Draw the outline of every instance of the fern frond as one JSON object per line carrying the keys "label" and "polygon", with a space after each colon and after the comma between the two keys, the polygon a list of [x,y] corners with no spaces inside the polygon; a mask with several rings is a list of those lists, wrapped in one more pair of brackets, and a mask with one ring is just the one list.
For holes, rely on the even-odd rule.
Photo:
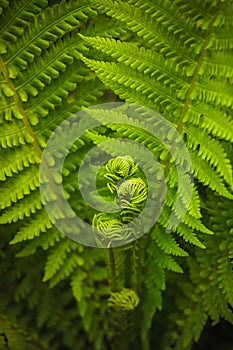
{"label": "fern frond", "polygon": [[[27,217],[34,218],[30,226],[37,225],[41,218],[41,200],[34,191],[39,187],[37,165],[47,141],[54,129],[67,117],[73,113],[95,102],[98,97],[102,95],[104,89],[103,84],[96,80],[91,76],[85,78],[89,72],[79,60],[79,50],[85,50],[82,46],[82,42],[75,31],[71,34],[67,33],[81,21],[86,21],[87,17],[95,14],[87,2],[78,4],[74,0],[61,6],[56,5],[42,13],[25,28],[25,32],[10,49],[9,53],[2,56],[2,71],[5,80],[2,85],[6,95],[2,95],[3,101],[3,118],[8,120],[1,124],[1,143],[4,148],[2,155],[1,181],[5,181],[4,187],[1,187],[1,208],[5,209],[1,218],[1,223],[23,220]],[[116,20],[106,20],[106,28],[97,23],[89,28],[82,28],[83,33],[92,33],[96,30],[100,36],[125,32],[121,28],[117,29]],[[33,51],[37,44],[36,39],[50,42],[54,41],[55,45],[46,45],[38,51]],[[42,231],[47,229],[51,226],[46,220],[47,224],[38,227],[34,233],[29,234],[30,238],[35,237]],[[18,71],[14,75],[13,60],[19,58],[19,68],[24,68],[24,72]],[[26,225],[20,232],[20,240],[26,239],[28,229]],[[27,61],[27,52],[31,52],[34,56]],[[55,24],[54,36],[49,32]],[[25,54],[25,63],[21,62],[21,56]],[[16,9],[16,5],[12,4],[12,11]],[[11,203],[15,203],[15,207],[9,208]],[[81,82],[79,90],[76,86]],[[50,118],[46,118],[49,112]],[[11,146],[11,150],[6,149]]]}
{"label": "fern frond", "polygon": [[96,61],[85,58],[82,59],[90,68],[96,72],[103,82],[128,102],[135,102],[149,107],[154,106],[159,106],[161,103],[165,109],[169,102],[172,104],[173,109],[178,108],[181,103],[173,94],[170,87],[165,89],[164,85],[154,77],[149,77],[140,72],[138,72],[131,68],[126,68],[122,63],[116,64],[113,62],[104,62]]}
{"label": "fern frond", "polygon": [[[29,1],[25,0],[21,0],[16,2],[10,3],[7,1],[1,1],[1,9],[3,9],[2,14],[2,26],[0,32],[1,43],[3,40],[9,42],[15,42],[17,38],[21,36],[27,24],[33,21],[35,15],[39,13],[47,4],[47,0],[37,0]],[[5,46],[1,53],[5,53],[7,50]]]}
{"label": "fern frond", "polygon": [[[53,6],[46,6],[46,0],[0,1],[1,28],[0,33],[0,135],[1,154],[0,159],[0,198],[2,238],[0,254],[4,261],[0,268],[2,284],[9,292],[6,296],[0,291],[1,309],[22,320],[24,328],[36,328],[53,350],[60,348],[74,349],[78,345],[81,349],[105,350],[109,347],[125,350],[134,347],[150,350],[150,330],[156,310],[162,310],[163,295],[169,315],[157,315],[167,322],[161,334],[160,347],[164,349],[191,349],[193,341],[197,341],[209,317],[216,324],[222,317],[233,324],[232,233],[232,148],[229,143],[233,140],[232,105],[232,52],[233,12],[232,1],[138,0],[64,0]],[[115,93],[114,100],[120,99],[137,105],[133,118],[127,115],[124,104],[118,109],[89,109],[91,117],[99,122],[100,126],[87,132],[72,145],[66,157],[61,175],[54,171],[46,186],[46,203],[55,213],[53,222],[47,214],[39,192],[39,163],[48,140],[59,125],[73,114],[98,102],[106,102],[104,92],[109,88]],[[89,224],[93,223],[93,231],[98,244],[108,250],[85,247],[65,237],[56,227],[63,214],[60,209],[54,209],[58,198],[50,192],[53,181],[62,184],[64,195],[73,211]],[[99,151],[113,158],[97,172],[98,194],[110,202],[114,197],[119,212],[109,215],[96,210],[86,203],[81,194],[81,187],[94,182],[89,171],[79,189],[77,174],[84,159],[96,168],[95,158]],[[63,149],[47,160],[50,166],[64,155]],[[142,228],[152,217],[158,221],[144,233]],[[192,167],[195,179],[192,196],[188,190],[192,181]],[[66,123],[67,140],[74,125]],[[188,148],[179,149],[180,135]],[[113,242],[128,244],[112,249]],[[141,217],[146,201],[150,209]],[[22,258],[19,264],[13,264],[13,257]],[[44,284],[39,281],[45,265]],[[129,229],[124,226],[139,216]],[[72,238],[72,219],[68,228]],[[76,229],[84,237],[87,231]],[[96,144],[94,154],[88,151]],[[9,251],[9,258],[5,252],[5,245]],[[185,171],[179,175],[179,166]],[[173,214],[174,223],[169,221]],[[48,288],[54,288],[52,295]]]}
{"label": "fern frond", "polygon": [[194,151],[190,150],[189,152],[192,160],[194,170],[194,174],[198,179],[199,181],[208,186],[214,191],[216,191],[221,195],[231,199],[232,195],[227,189],[223,182],[221,177],[213,170],[210,165],[202,160]]}
{"label": "fern frond", "polygon": [[49,256],[48,257],[47,262],[45,268],[45,274],[43,280],[46,281],[50,279],[55,275],[58,270],[60,270],[62,266],[66,261],[67,254],[74,249],[75,249],[75,243],[68,239],[64,239],[59,242],[52,250]]}
{"label": "fern frond", "polygon": [[179,246],[176,242],[174,238],[167,233],[163,232],[163,230],[159,227],[155,227],[157,228],[152,231],[152,236],[158,246],[162,250],[167,254],[171,254],[175,256],[187,256],[188,254],[181,248]]}
{"label": "fern frond", "polygon": [[175,89],[180,88],[184,88],[189,85],[185,82],[185,78],[182,74],[182,71],[177,72],[175,66],[169,65],[167,61],[161,56],[157,53],[143,47],[138,48],[137,44],[126,43],[112,39],[108,38],[109,39],[98,37],[87,37],[81,36],[84,40],[90,46],[94,47],[99,50],[115,59],[119,62],[123,63],[127,66],[137,70],[142,73],[150,75],[151,77],[155,77],[159,80],[164,80],[166,84]]}
{"label": "fern frond", "polygon": [[0,127],[1,127],[1,134],[0,138],[1,146],[2,147],[4,148],[17,146],[26,144],[27,143],[32,143],[33,139],[28,130],[24,128],[22,124],[21,125],[19,121],[15,120],[13,124],[5,120],[4,127],[3,129],[3,123]]}
{"label": "fern frond", "polygon": [[220,142],[214,139],[209,136],[203,131],[192,125],[188,125],[183,129],[185,133],[187,129],[187,145],[191,148],[198,151],[198,156],[207,161],[211,165],[215,167],[217,172],[219,172],[226,182],[232,187],[232,169],[229,158],[227,156]]}
{"label": "fern frond", "polygon": [[[232,189],[232,169],[230,163],[220,146],[216,151],[219,142],[204,132],[198,132],[199,141],[194,140],[194,125],[204,128],[207,132],[228,140],[232,140],[232,122],[222,107],[230,107],[232,94],[229,82],[221,75],[210,73],[207,78],[206,72],[203,68],[207,60],[210,69],[209,57],[213,57],[216,53],[230,56],[230,45],[218,48],[211,43],[220,35],[229,35],[231,27],[229,17],[224,17],[231,8],[226,4],[213,5],[208,15],[207,8],[203,8],[204,18],[196,11],[201,9],[192,4],[185,5],[182,1],[172,2],[168,1],[155,4],[151,1],[142,2],[133,0],[126,4],[120,1],[106,1],[102,3],[94,1],[102,12],[125,23],[131,31],[144,38],[144,42],[151,48],[138,47],[134,44],[102,38],[85,38],[87,44],[102,52],[110,62],[96,61],[86,58],[82,58],[87,65],[96,72],[99,77],[122,98],[129,102],[134,102],[142,104],[161,112],[176,125],[178,131],[182,131],[187,134],[188,144],[195,150],[200,147],[198,156],[209,164],[202,165],[207,169],[212,166],[213,171],[217,170]],[[200,167],[194,158],[194,170],[199,180],[207,184],[208,180],[204,179],[204,174],[200,174]],[[220,193],[229,196],[222,186],[214,186],[210,176],[209,183],[210,187],[215,190],[219,188]],[[184,13],[196,13],[196,21],[190,21],[188,15],[183,22]],[[180,34],[182,38],[182,47],[180,47]],[[189,41],[184,38],[189,35]],[[157,47],[154,51],[152,44]]]}
{"label": "fern frond", "polygon": [[3,209],[10,206],[12,202],[16,202],[21,199],[26,195],[27,195],[32,191],[36,190],[39,186],[38,169],[38,167],[34,165],[31,165],[31,167],[24,170],[20,173],[20,177],[10,177],[4,187],[1,187],[0,193],[1,203],[1,209]]}
{"label": "fern frond", "polygon": [[29,217],[38,210],[42,209],[42,203],[40,195],[39,190],[36,190],[30,193],[30,201],[29,201],[27,196],[26,196],[20,201],[19,201],[9,208],[4,212],[4,210],[0,218],[0,224],[5,224],[13,222],[16,222],[25,218],[25,217]]}
{"label": "fern frond", "polygon": [[25,69],[29,63],[33,61],[36,56],[40,56],[42,52],[46,49],[54,42],[68,32],[80,26],[81,21],[85,22],[90,15],[90,17],[96,13],[90,6],[90,2],[84,1],[77,3],[77,0],[73,0],[69,2],[63,1],[61,6],[57,4],[51,7],[47,7],[46,10],[34,18],[34,23],[29,26],[27,31],[24,34],[17,42],[15,46],[10,46],[7,54],[5,57],[6,64],[10,66],[10,72],[11,78],[18,73],[18,69],[14,67],[16,66],[21,69]]}
{"label": "fern frond", "polygon": [[[192,57],[188,51],[185,46],[175,43],[172,36],[169,38],[165,37],[165,29],[161,26],[160,21],[156,21],[152,22],[150,17],[139,8],[130,4],[114,1],[106,1],[102,3],[97,2],[100,9],[108,15],[118,19],[126,23],[128,28],[134,32],[135,32],[147,42],[152,45],[155,45],[156,49],[161,50],[165,54],[169,54],[173,56],[179,56],[183,54],[183,63],[187,64],[192,62]],[[153,17],[157,16],[159,12],[155,12]],[[166,30],[167,37],[171,32]],[[171,24],[174,24],[174,21],[169,20]],[[166,29],[168,24],[166,21]]]}
{"label": "fern frond", "polygon": [[[21,171],[26,167],[29,167],[31,163],[32,164],[39,164],[40,160],[33,150],[31,148],[29,145],[24,145],[26,146],[22,146],[18,149],[14,148],[11,152],[11,156],[6,150],[4,153],[4,149],[2,152],[0,164],[1,164],[0,179],[2,181],[6,180],[6,176],[11,177],[15,174],[19,173]],[[17,154],[17,157],[14,156],[13,161],[12,163],[12,155],[13,153]]]}
{"label": "fern frond", "polygon": [[56,228],[56,227],[52,227],[52,228],[42,233],[38,236],[34,237],[33,239],[28,241],[24,248],[17,253],[16,257],[22,258],[20,257],[26,257],[35,254],[35,253],[40,246],[43,250],[48,250],[49,248],[54,246],[56,244],[62,239],[65,237]]}
{"label": "fern frond", "polygon": [[[206,250],[195,249],[195,256],[187,258],[188,268],[190,272],[188,281],[181,277],[176,286],[183,296],[176,298],[176,314],[174,314],[175,323],[173,324],[172,333],[176,328],[177,339],[170,340],[171,344],[175,344],[174,349],[184,349],[188,346],[192,347],[193,340],[198,341],[203,328],[209,317],[214,324],[218,323],[221,317],[233,324],[232,303],[232,283],[233,279],[232,268],[232,240],[231,233],[232,222],[229,220],[232,215],[232,204],[230,200],[222,197],[216,197],[208,191],[206,205],[209,217],[208,226],[215,234],[214,240],[211,236],[204,236],[203,241],[206,247]],[[177,307],[180,309],[177,313]]]}
{"label": "fern frond", "polygon": [[45,210],[43,209],[38,211],[38,213],[34,214],[34,218],[32,215],[29,223],[26,222],[24,226],[21,228],[19,230],[14,238],[11,242],[11,244],[13,244],[24,241],[25,240],[29,240],[34,238],[40,235],[41,232],[45,232],[52,227],[52,224]]}

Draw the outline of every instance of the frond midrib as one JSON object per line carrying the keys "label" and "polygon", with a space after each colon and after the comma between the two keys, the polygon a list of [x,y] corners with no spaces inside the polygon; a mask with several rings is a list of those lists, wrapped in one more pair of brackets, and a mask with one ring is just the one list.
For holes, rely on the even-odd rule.
{"label": "frond midrib", "polygon": [[205,39],[201,53],[196,65],[192,79],[190,86],[187,93],[186,99],[185,99],[183,108],[180,116],[177,128],[177,132],[181,133],[184,125],[183,126],[183,121],[191,103],[191,95],[195,87],[198,77],[201,66],[205,58],[207,47],[212,37],[214,24],[217,18],[220,13],[221,5],[220,1],[219,4],[215,14],[212,19],[209,30],[207,33],[206,39]]}
{"label": "frond midrib", "polygon": [[13,83],[12,82],[10,78],[6,67],[4,63],[0,57],[0,66],[2,69],[3,74],[6,81],[9,87],[12,91],[14,95],[13,96],[15,103],[22,116],[23,122],[25,127],[29,133],[33,140],[32,144],[39,158],[41,158],[42,154],[42,151],[36,138],[35,137],[34,132],[29,122],[25,111],[23,107],[19,97]]}

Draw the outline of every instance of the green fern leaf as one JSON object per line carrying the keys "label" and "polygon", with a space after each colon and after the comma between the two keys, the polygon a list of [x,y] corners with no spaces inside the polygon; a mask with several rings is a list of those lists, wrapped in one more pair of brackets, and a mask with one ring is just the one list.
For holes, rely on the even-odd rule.
{"label": "green fern leaf", "polygon": [[57,272],[59,270],[62,268],[63,264],[65,264],[67,255],[71,250],[75,248],[74,242],[71,241],[67,239],[63,240],[61,240],[53,249],[48,257],[47,262],[45,268],[45,274],[43,280],[46,281],[52,278]]}
{"label": "green fern leaf", "polygon": [[[10,3],[7,1],[1,1],[2,18],[3,22],[2,23],[2,27],[0,31],[0,39],[5,41],[12,42],[16,41],[17,37],[21,36],[28,22],[32,22],[34,18],[35,14],[39,13],[41,9],[47,5],[47,0],[37,0],[29,1],[25,0],[21,0],[16,2]],[[0,53],[5,53],[4,51]]]}

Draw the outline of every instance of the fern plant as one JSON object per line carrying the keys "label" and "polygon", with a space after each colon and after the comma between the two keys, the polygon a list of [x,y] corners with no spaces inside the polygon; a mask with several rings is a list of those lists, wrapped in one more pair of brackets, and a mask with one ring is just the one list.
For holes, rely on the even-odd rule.
{"label": "fern plant", "polygon": [[[232,222],[230,209],[232,198],[232,149],[230,143],[233,139],[232,106],[232,87],[233,67],[232,51],[233,1],[137,0],[64,0],[50,7],[45,0],[0,1],[1,23],[0,37],[1,95],[0,140],[1,148],[0,193],[2,242],[0,251],[3,263],[1,269],[1,282],[10,292],[0,303],[2,322],[0,344],[11,349],[18,340],[28,347],[28,333],[34,333],[44,341],[35,343],[35,348],[68,349],[127,349],[131,347],[146,350],[155,346],[162,349],[191,349],[200,336],[209,317],[216,324],[222,317],[232,324]],[[65,237],[47,215],[40,193],[39,168],[43,152],[50,137],[62,122],[66,121],[68,130],[74,126],[70,121],[70,116],[86,107],[108,101],[108,89],[114,92],[113,98],[140,106],[135,112],[138,120],[127,115],[122,107],[116,109],[92,108],[91,117],[102,125],[84,133],[72,146],[65,160],[62,179],[54,172],[54,182],[63,183],[64,193],[72,209],[92,226],[97,242],[102,249],[86,247]],[[116,199],[119,211],[117,217],[97,212],[88,206],[81,194],[76,177],[82,161],[95,145],[110,157],[97,174],[98,193],[107,201]],[[143,236],[140,224],[127,231],[124,226],[139,216],[150,193],[146,177],[139,164],[152,171],[151,181],[156,183],[161,180],[161,172],[153,163],[154,157],[158,160],[166,180],[166,195],[161,189],[151,201],[158,212],[163,207],[155,225]],[[185,188],[188,188],[190,168],[185,153],[175,146],[178,142],[177,131],[186,144],[191,159],[194,176],[194,186],[190,204]],[[173,126],[168,133],[153,112],[158,112]],[[176,165],[186,168],[181,191]],[[167,231],[169,219],[172,214],[181,222]],[[172,145],[170,150],[152,133],[161,134]],[[57,152],[48,165],[52,169],[61,155]],[[25,332],[12,332],[12,326],[16,321]],[[144,146],[151,152],[151,158],[139,152]],[[169,325],[162,328],[153,321],[157,318]],[[52,207],[58,199],[48,196],[48,201]],[[94,166],[95,154],[86,159]],[[167,313],[163,313],[162,294]],[[131,139],[130,146],[121,139]],[[92,182],[87,173],[86,184]],[[122,243],[117,247],[113,246],[116,241]],[[6,294],[2,288],[1,297]],[[148,107],[152,112],[144,112]]]}
{"label": "fern plant", "polygon": [[[45,270],[43,281],[50,281],[51,288],[70,276],[70,285],[79,306],[77,312],[74,301],[72,306],[79,318],[78,322],[70,315],[70,322],[80,323],[80,316],[83,320],[82,330],[87,332],[97,348],[103,348],[105,333],[101,326],[106,307],[100,308],[100,302],[108,293],[108,288],[102,288],[96,293],[97,285],[102,285],[107,278],[106,270],[103,265],[103,254],[99,251],[90,251],[64,237],[52,224],[43,208],[39,188],[39,165],[41,156],[48,138],[54,130],[65,118],[84,107],[96,102],[105,90],[103,84],[91,74],[79,58],[80,53],[86,51],[77,33],[97,33],[105,35],[118,35],[124,32],[115,20],[109,20],[104,16],[100,16],[98,22],[95,18],[97,13],[88,1],[81,1],[62,2],[51,7],[47,6],[47,1],[4,1],[0,3],[2,8],[1,21],[1,63],[1,179],[3,186],[1,184],[1,231],[12,232],[6,241],[3,235],[3,256],[6,244],[15,236],[11,243],[30,240],[20,246],[22,251],[15,251],[18,257],[27,257],[33,255],[44,262]],[[61,302],[61,307],[51,321],[51,297],[41,299],[38,295],[39,291],[33,290],[33,285],[37,285],[24,264],[21,268],[6,262],[2,275],[3,284],[11,288],[10,279],[16,283],[16,290],[2,307],[2,312],[7,314],[13,300],[19,301],[32,293],[32,297],[27,305],[28,310],[42,306],[43,311],[38,309],[38,315],[33,321],[25,318],[23,310],[16,313],[9,311],[13,323],[21,317],[22,327],[31,332],[42,332],[46,324],[48,330],[55,326],[62,314],[60,310],[69,310],[72,304],[72,297],[64,295],[65,303]],[[69,330],[70,336],[66,334],[69,327],[68,317],[56,331],[57,336],[62,331],[64,346],[74,347],[77,340],[79,331],[74,335]],[[44,336],[50,347],[58,348],[59,344],[54,336]],[[11,278],[9,272],[11,268],[17,270]],[[91,258],[87,265],[84,261],[90,253]],[[86,345],[85,337],[81,336],[84,349]],[[41,253],[41,248],[47,251],[46,257]],[[77,164],[75,160],[69,163],[73,172],[72,164]],[[100,311],[100,315],[93,318],[93,314]],[[38,268],[39,279],[43,272]],[[9,347],[14,340],[8,339]],[[90,304],[88,300],[97,301]],[[45,290],[44,295],[50,293]],[[30,324],[34,325],[32,331]],[[78,268],[81,273],[76,273]],[[72,186],[69,191],[73,192]]]}
{"label": "fern plant", "polygon": [[[186,142],[192,161],[194,175],[197,180],[192,202],[187,215],[177,229],[179,235],[183,236],[185,240],[195,243],[192,234],[192,229],[207,232],[200,223],[201,214],[200,209],[200,202],[201,196],[197,194],[201,183],[225,197],[232,200],[232,170],[230,161],[227,154],[228,145],[220,140],[232,141],[232,93],[231,89],[232,75],[231,33],[232,27],[232,2],[214,2],[154,1],[133,1],[94,1],[100,11],[122,22],[132,34],[125,38],[116,39],[92,37],[83,38],[90,49],[89,56],[83,57],[83,61],[96,73],[98,77],[122,99],[128,102],[138,103],[163,113],[166,118],[173,123]],[[137,131],[121,125],[113,128],[117,133],[118,137],[126,137],[143,143],[152,150],[157,150],[156,156],[164,162],[164,168],[168,175],[168,186],[174,187],[174,176],[171,164],[172,160],[170,156],[156,144],[156,140],[141,136]],[[163,229],[157,228],[152,235],[158,246],[167,253],[178,254],[173,249],[167,237],[166,242]],[[187,346],[192,338],[191,326],[188,340],[176,347]],[[96,50],[105,56],[93,60],[92,55]],[[174,202],[173,192],[167,201],[167,207],[171,207]],[[167,222],[162,214],[158,222],[162,224]],[[157,295],[149,302],[156,306]],[[197,340],[204,322],[195,336]],[[153,256],[160,256],[155,249]],[[148,294],[152,291],[156,287],[148,289]],[[150,272],[152,279],[155,271]],[[150,245],[148,254],[153,249]],[[171,262],[167,265],[171,268]],[[197,314],[201,317],[201,311]]]}

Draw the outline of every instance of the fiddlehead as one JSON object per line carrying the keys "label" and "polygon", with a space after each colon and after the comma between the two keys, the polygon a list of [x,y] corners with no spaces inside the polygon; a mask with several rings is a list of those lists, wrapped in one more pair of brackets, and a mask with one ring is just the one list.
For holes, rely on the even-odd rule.
{"label": "fiddlehead", "polygon": [[147,199],[147,186],[144,180],[140,177],[141,173],[139,168],[133,161],[131,157],[127,156],[123,157],[117,157],[108,161],[104,168],[105,171],[103,176],[107,181],[106,185],[110,192],[115,194],[117,205],[119,209],[119,214],[112,214],[100,213],[95,215],[92,222],[93,229],[98,245],[104,248],[109,248],[113,246],[120,246],[131,242],[137,238],[137,233],[139,227],[128,226],[127,223],[129,223],[140,214]]}
{"label": "fiddlehead", "polygon": [[97,242],[100,247],[109,248],[110,248],[113,242],[122,241],[123,239],[126,243],[131,238],[133,233],[131,229],[128,229],[124,227],[122,222],[116,218],[112,217],[111,216],[104,213],[101,213],[94,216],[93,220],[94,234],[95,232]]}
{"label": "fiddlehead", "polygon": [[117,157],[113,159],[110,160],[106,165],[106,172],[104,176],[107,180],[107,185],[110,191],[112,192],[116,191],[116,187],[119,181],[123,179],[125,179],[130,178],[138,173],[139,169],[137,165],[133,163],[133,162],[132,158],[128,156],[123,156],[125,157]]}
{"label": "fiddlehead", "polygon": [[121,208],[121,217],[123,222],[129,222],[142,211],[144,205],[147,198],[147,190],[146,183],[140,178],[135,178],[122,182],[117,189],[119,207]]}
{"label": "fiddlehead", "polygon": [[137,294],[132,289],[128,289],[124,288],[121,292],[111,293],[111,295],[109,299],[109,306],[115,308],[119,308],[125,311],[129,311],[135,309],[139,303],[139,299]]}
{"label": "fiddlehead", "polygon": [[[120,212],[116,214],[99,213],[94,216],[92,223],[94,232],[98,246],[105,248],[109,248],[106,254],[106,259],[110,276],[111,284],[111,293],[108,301],[110,317],[113,323],[114,332],[110,336],[110,340],[117,349],[118,345],[118,335],[123,333],[127,345],[129,347],[131,330],[135,319],[134,314],[134,309],[139,305],[139,298],[136,291],[132,289],[133,274],[135,273],[135,265],[138,263],[135,261],[134,248],[134,241],[139,237],[140,231],[140,226],[137,220],[137,224],[129,225],[141,212],[147,199],[147,183],[141,178],[142,174],[139,168],[133,161],[131,157],[126,156],[124,157],[117,157],[110,160],[104,167],[104,172],[103,177],[107,180],[106,187],[117,197],[116,202]],[[124,242],[124,246],[122,248],[122,242]]]}

